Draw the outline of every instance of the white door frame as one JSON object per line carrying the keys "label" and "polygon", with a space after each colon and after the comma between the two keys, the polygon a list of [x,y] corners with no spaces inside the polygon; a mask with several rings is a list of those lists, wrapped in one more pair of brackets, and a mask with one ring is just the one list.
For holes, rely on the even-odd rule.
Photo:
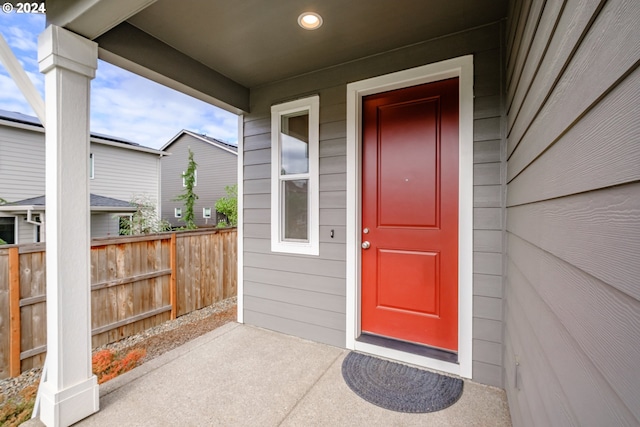
{"label": "white door frame", "polygon": [[[473,200],[473,55],[461,57],[347,84],[347,212],[346,235],[347,252],[346,327],[346,344],[347,348],[461,376],[467,378],[472,378],[472,362],[473,288],[472,284]],[[356,341],[361,332],[360,318],[361,230],[361,193],[362,185],[361,148],[362,98],[368,95],[441,80],[458,76],[460,85],[459,98],[459,244],[458,275],[459,279],[458,300],[458,363],[452,363]]]}

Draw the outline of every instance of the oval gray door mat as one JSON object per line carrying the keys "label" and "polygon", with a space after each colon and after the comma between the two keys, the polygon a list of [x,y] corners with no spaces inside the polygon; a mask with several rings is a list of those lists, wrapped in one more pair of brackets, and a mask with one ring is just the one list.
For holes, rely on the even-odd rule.
{"label": "oval gray door mat", "polygon": [[365,400],[380,407],[398,412],[417,413],[425,413],[438,411],[453,405],[460,397],[463,390],[463,380],[443,375],[358,353],[352,352],[345,357],[342,366],[342,374],[348,386],[358,395]]}

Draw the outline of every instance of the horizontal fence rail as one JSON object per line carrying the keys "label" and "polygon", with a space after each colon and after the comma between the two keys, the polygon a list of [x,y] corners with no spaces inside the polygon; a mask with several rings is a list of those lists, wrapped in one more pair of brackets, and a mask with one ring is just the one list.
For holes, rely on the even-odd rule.
{"label": "horizontal fence rail", "polygon": [[[91,272],[92,344],[94,348],[120,340],[172,319],[236,295],[237,287],[237,229],[208,229],[157,234],[149,236],[117,237],[93,240],[91,250]],[[37,244],[0,246],[0,379],[17,376],[26,370],[43,366],[46,349],[46,282],[45,243]]]}

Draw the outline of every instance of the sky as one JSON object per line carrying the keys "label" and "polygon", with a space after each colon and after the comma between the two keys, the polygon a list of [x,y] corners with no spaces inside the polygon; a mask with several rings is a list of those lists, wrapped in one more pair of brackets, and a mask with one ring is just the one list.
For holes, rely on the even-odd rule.
{"label": "sky", "polygon": [[[99,133],[132,141],[141,145],[159,149],[183,129],[206,135],[231,144],[237,144],[237,116],[226,111],[161,85],[103,61],[99,60],[95,79],[91,82],[91,132]],[[44,99],[44,76],[38,71],[37,50],[37,37],[45,28],[45,17],[41,14],[0,13],[0,32]],[[36,115],[5,69],[0,62],[0,109],[26,114],[35,117]]]}

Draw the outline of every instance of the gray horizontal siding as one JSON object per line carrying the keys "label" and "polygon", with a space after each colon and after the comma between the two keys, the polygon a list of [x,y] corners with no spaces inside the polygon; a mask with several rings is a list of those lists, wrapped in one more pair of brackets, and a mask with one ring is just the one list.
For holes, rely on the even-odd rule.
{"label": "gray horizontal siding", "polygon": [[[215,202],[220,198],[226,196],[225,187],[237,184],[237,155],[216,147],[188,134],[183,134],[165,150],[171,154],[162,158],[161,165],[162,218],[168,221],[174,226],[182,226],[186,223],[174,216],[174,208],[182,208],[184,217],[184,203],[174,199],[184,192],[182,175],[188,166],[188,154],[189,148],[194,153],[194,160],[197,164],[197,184],[193,190],[198,196],[194,209],[195,222],[197,226],[215,225]],[[203,216],[203,207],[208,207],[212,209],[212,219],[206,220]],[[270,155],[262,150],[253,155]]]}
{"label": "gray horizontal siding", "polygon": [[514,425],[609,425],[632,426],[640,424],[640,371],[636,368],[640,357],[640,292],[638,288],[640,241],[640,74],[638,63],[640,59],[640,5],[636,0],[586,1],[549,2],[533,0],[530,9],[513,2],[509,18],[515,37],[507,53],[508,162],[507,167],[507,274],[504,346],[505,383]]}
{"label": "gray horizontal siding", "polygon": [[[502,24],[495,24],[375,57],[251,90],[251,113],[244,116],[244,253],[245,297],[244,318],[246,322],[339,346],[345,345],[346,205],[346,83],[471,53],[474,53],[474,230],[474,323],[478,325],[474,338],[474,379],[489,384],[502,386],[502,279],[504,244],[504,166],[503,109],[500,77],[502,73],[500,42]],[[270,253],[270,105],[312,94],[320,95],[320,257],[314,257]],[[328,236],[333,229],[335,238]]]}
{"label": "gray horizontal siding", "polygon": [[91,238],[113,236],[119,236],[119,218],[113,214],[109,213],[102,213],[100,214],[91,214]]}
{"label": "gray horizontal siding", "polygon": [[26,221],[26,215],[16,215],[17,235],[16,243],[19,244],[34,243],[36,240],[36,226]]}
{"label": "gray horizontal siding", "polygon": [[45,193],[45,158],[44,133],[0,125],[0,197],[10,202],[41,196]]}
{"label": "gray horizontal siding", "polygon": [[158,155],[111,146],[99,144],[91,144],[91,151],[94,156],[94,177],[90,184],[92,193],[125,201],[130,201],[136,196],[143,196],[156,205],[159,199],[159,166],[160,159]]}
{"label": "gray horizontal siding", "polygon": [[[154,204],[159,201],[159,156],[155,154],[132,150],[115,146],[91,142],[90,150],[94,155],[94,179],[90,179],[90,191],[96,194],[129,202],[134,196],[144,195]],[[24,129],[0,125],[0,197],[10,202],[45,195],[45,136],[42,129]],[[118,220],[113,218],[111,214],[92,215],[92,237],[118,234]],[[20,243],[35,242],[35,227],[21,220],[18,233]]]}

